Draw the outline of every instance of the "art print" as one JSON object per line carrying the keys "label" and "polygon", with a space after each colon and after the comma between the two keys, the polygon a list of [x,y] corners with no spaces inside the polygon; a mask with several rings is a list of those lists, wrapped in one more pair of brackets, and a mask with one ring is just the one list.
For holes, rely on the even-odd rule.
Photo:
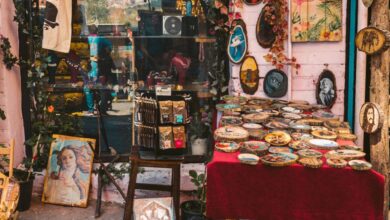
{"label": "art print", "polygon": [[168,197],[164,198],[158,198],[138,199],[134,199],[133,216],[134,220],[172,220],[176,219],[174,214],[174,210],[172,197]]}
{"label": "art print", "polygon": [[328,107],[329,108],[331,108],[335,102],[337,97],[337,93],[336,80],[334,74],[329,70],[324,70],[319,77],[317,83],[316,93],[317,103]]}
{"label": "art print", "polygon": [[228,43],[228,47],[227,49],[229,58],[231,62],[236,63],[240,63],[244,58],[247,52],[248,47],[248,43],[245,24],[242,20],[237,20],[233,22],[236,24],[233,29],[230,35]]}
{"label": "art print", "polygon": [[283,97],[287,93],[288,85],[288,79],[286,74],[282,71],[277,69],[273,69],[268,72],[265,77],[263,87],[265,94],[270,97],[277,98]]}
{"label": "art print", "polygon": [[44,191],[42,197],[42,201],[47,203],[83,207],[87,207],[93,159],[93,149],[96,141],[93,139],[60,135],[53,135],[54,140],[51,145],[47,170],[44,183]]}

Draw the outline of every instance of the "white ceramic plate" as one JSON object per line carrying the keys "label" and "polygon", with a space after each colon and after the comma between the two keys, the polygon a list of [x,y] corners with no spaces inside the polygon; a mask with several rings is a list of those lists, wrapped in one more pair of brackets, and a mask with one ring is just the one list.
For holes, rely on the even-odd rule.
{"label": "white ceramic plate", "polygon": [[258,163],[259,159],[259,157],[253,154],[243,153],[238,155],[238,159],[239,159],[241,163],[252,165],[256,165]]}
{"label": "white ceramic plate", "polygon": [[318,148],[328,150],[337,149],[339,146],[337,142],[331,140],[319,139],[312,139],[307,142],[314,148]]}
{"label": "white ceramic plate", "polygon": [[372,167],[372,165],[366,161],[362,160],[352,160],[348,162],[348,165],[352,167],[353,169],[362,171],[371,169]]}

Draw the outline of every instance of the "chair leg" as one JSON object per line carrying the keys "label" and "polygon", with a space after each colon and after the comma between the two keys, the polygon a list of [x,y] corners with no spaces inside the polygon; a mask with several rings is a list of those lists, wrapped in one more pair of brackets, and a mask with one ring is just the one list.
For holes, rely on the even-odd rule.
{"label": "chair leg", "polygon": [[135,191],[136,182],[138,170],[138,162],[137,164],[136,160],[132,160],[131,163],[131,169],[129,179],[130,177],[129,182],[127,194],[125,209],[124,214],[124,220],[131,220],[133,211],[133,206]]}
{"label": "chair leg", "polygon": [[175,210],[176,219],[180,219],[180,171],[181,167],[179,163],[178,165],[173,168],[172,171],[172,194]]}

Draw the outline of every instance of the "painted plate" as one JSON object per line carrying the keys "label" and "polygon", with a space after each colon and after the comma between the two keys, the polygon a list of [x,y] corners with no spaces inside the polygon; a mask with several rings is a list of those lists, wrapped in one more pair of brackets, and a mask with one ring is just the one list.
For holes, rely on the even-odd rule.
{"label": "painted plate", "polygon": [[241,126],[244,128],[250,131],[253,130],[257,130],[262,128],[263,127],[259,124],[253,123],[245,123]]}
{"label": "painted plate", "polygon": [[240,83],[242,88],[244,92],[251,95],[255,94],[258,88],[259,84],[259,79],[260,79],[259,75],[259,71],[257,63],[254,57],[252,56],[246,56],[243,61],[240,68]]}
{"label": "painted plate", "polygon": [[308,144],[313,148],[326,150],[330,150],[337,149],[339,146],[337,142],[331,140],[319,139],[310,139],[312,140],[308,140]]}
{"label": "painted plate", "polygon": [[277,69],[273,69],[268,72],[265,77],[263,85],[263,89],[266,95],[273,98],[279,98],[285,96],[287,92],[288,86],[288,78],[286,74],[282,71]]}
{"label": "painted plate", "polygon": [[219,142],[221,143],[216,143],[215,145],[215,149],[222,152],[228,152],[226,153],[236,152],[240,147],[237,143],[233,142]]}
{"label": "painted plate", "polygon": [[298,114],[292,113],[285,112],[287,113],[282,113],[282,116],[287,119],[291,119],[296,120],[302,119],[302,116]]}
{"label": "painted plate", "polygon": [[311,126],[311,131],[328,131],[329,129],[323,126]]}
{"label": "painted plate", "polygon": [[260,112],[262,113],[258,113],[246,114],[241,117],[243,118],[244,122],[251,123],[261,123],[266,121],[269,117],[269,115],[265,113],[264,113]]}
{"label": "painted plate", "polygon": [[227,125],[234,126],[240,126],[244,123],[243,122],[241,117],[233,116],[222,116],[221,121],[221,126],[229,126]]}
{"label": "painted plate", "polygon": [[260,129],[258,130],[249,131],[249,138],[255,140],[259,140],[259,141],[264,139],[264,138],[267,134],[267,132],[263,130]]}
{"label": "painted plate", "polygon": [[314,130],[316,131],[312,131],[311,134],[315,137],[321,139],[333,140],[337,139],[337,134],[335,132],[326,130]]}
{"label": "painted plate", "polygon": [[262,163],[266,165],[279,167],[282,166],[288,166],[293,164],[297,161],[298,157],[298,156],[292,153],[275,153],[273,154],[269,154],[261,158]]}
{"label": "painted plate", "polygon": [[247,98],[243,96],[238,96],[226,95],[222,97],[222,100],[226,102],[227,103],[244,104],[246,103],[248,99]]}
{"label": "painted plate", "polygon": [[281,131],[275,131],[270,133],[265,136],[265,141],[271,144],[271,145],[280,146],[287,145],[291,140],[291,138],[289,134],[285,132]]}
{"label": "painted plate", "polygon": [[288,106],[284,107],[282,107],[281,110],[288,113],[292,113],[297,114],[302,113],[302,110],[292,107]]}
{"label": "painted plate", "polygon": [[248,104],[255,105],[270,105],[272,104],[272,100],[271,99],[261,98],[253,98],[249,100],[248,103]]}
{"label": "painted plate", "polygon": [[318,168],[322,167],[323,163],[324,162],[320,159],[316,158],[302,158],[298,160],[298,163],[304,166],[304,167],[313,168]]}
{"label": "painted plate", "polygon": [[276,21],[272,21],[269,17],[274,16],[279,17],[276,15],[277,11],[277,10],[274,4],[270,3],[266,5],[265,5],[262,10],[258,18],[256,26],[256,37],[258,42],[261,47],[266,48],[270,48],[273,44],[275,42],[276,36],[274,32],[273,31],[274,24],[270,23],[273,22],[278,22]]}
{"label": "painted plate", "polygon": [[370,170],[372,167],[372,165],[366,161],[362,160],[352,160],[348,162],[348,165],[352,167],[352,169],[358,170],[361,171]]}
{"label": "painted plate", "polygon": [[218,111],[223,111],[221,112],[228,111],[241,111],[241,106],[238,104],[217,104],[216,107]]}
{"label": "painted plate", "polygon": [[290,124],[290,128],[291,128],[299,132],[307,132],[311,131],[311,127],[310,125],[302,124],[298,124],[294,122],[291,122]]}
{"label": "painted plate", "polygon": [[294,142],[293,142],[289,144],[290,148],[291,148],[298,151],[301,150],[306,149],[310,149],[310,145],[306,143],[308,142],[304,141],[296,141]]}
{"label": "painted plate", "polygon": [[283,130],[289,128],[289,124],[290,120],[289,119],[277,118],[273,118],[275,119],[271,119],[268,123],[267,122],[264,126],[270,129],[279,129]]}
{"label": "painted plate", "polygon": [[231,32],[228,43],[228,47],[227,50],[230,61],[237,64],[238,63],[242,62],[247,53],[248,46],[248,42],[246,32],[246,28],[242,25],[246,24],[241,20],[239,20]]}
{"label": "painted plate", "polygon": [[293,150],[287,147],[271,147],[267,150],[271,153],[292,153],[293,151]]}
{"label": "painted plate", "polygon": [[336,168],[343,168],[347,166],[347,161],[346,161],[342,159],[330,158],[326,160],[328,165],[331,167]]}
{"label": "painted plate", "polygon": [[253,154],[243,153],[241,154],[239,154],[238,157],[239,161],[242,163],[250,165],[256,165],[258,163],[259,159],[259,157]]}
{"label": "painted plate", "polygon": [[214,133],[215,140],[217,141],[236,142],[245,141],[248,139],[249,135],[248,131],[241,127],[229,126],[224,126],[226,127],[221,127],[215,130]]}
{"label": "painted plate", "polygon": [[302,158],[321,158],[323,156],[322,153],[316,150],[310,149],[302,149],[304,150],[300,150],[296,153]]}
{"label": "painted plate", "polygon": [[339,159],[350,160],[362,158],[366,155],[364,152],[353,150],[334,150],[327,152],[325,155],[326,158],[334,158]]}
{"label": "painted plate", "polygon": [[305,140],[309,140],[315,138],[311,135],[306,133],[294,132],[295,133],[291,133],[291,138],[292,136],[293,140],[298,141]]}
{"label": "painted plate", "polygon": [[262,156],[268,153],[267,151],[270,145],[268,143],[259,141],[248,141],[244,142],[241,142],[240,145],[240,152],[243,153],[248,153],[255,154],[258,156]]}

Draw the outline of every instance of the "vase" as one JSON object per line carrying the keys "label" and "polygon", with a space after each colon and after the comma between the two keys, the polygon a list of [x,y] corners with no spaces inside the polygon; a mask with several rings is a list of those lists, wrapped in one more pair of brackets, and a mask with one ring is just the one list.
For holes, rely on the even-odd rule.
{"label": "vase", "polygon": [[202,138],[204,139],[198,138],[197,138],[191,142],[191,145],[192,155],[205,155],[207,152],[207,138]]}

